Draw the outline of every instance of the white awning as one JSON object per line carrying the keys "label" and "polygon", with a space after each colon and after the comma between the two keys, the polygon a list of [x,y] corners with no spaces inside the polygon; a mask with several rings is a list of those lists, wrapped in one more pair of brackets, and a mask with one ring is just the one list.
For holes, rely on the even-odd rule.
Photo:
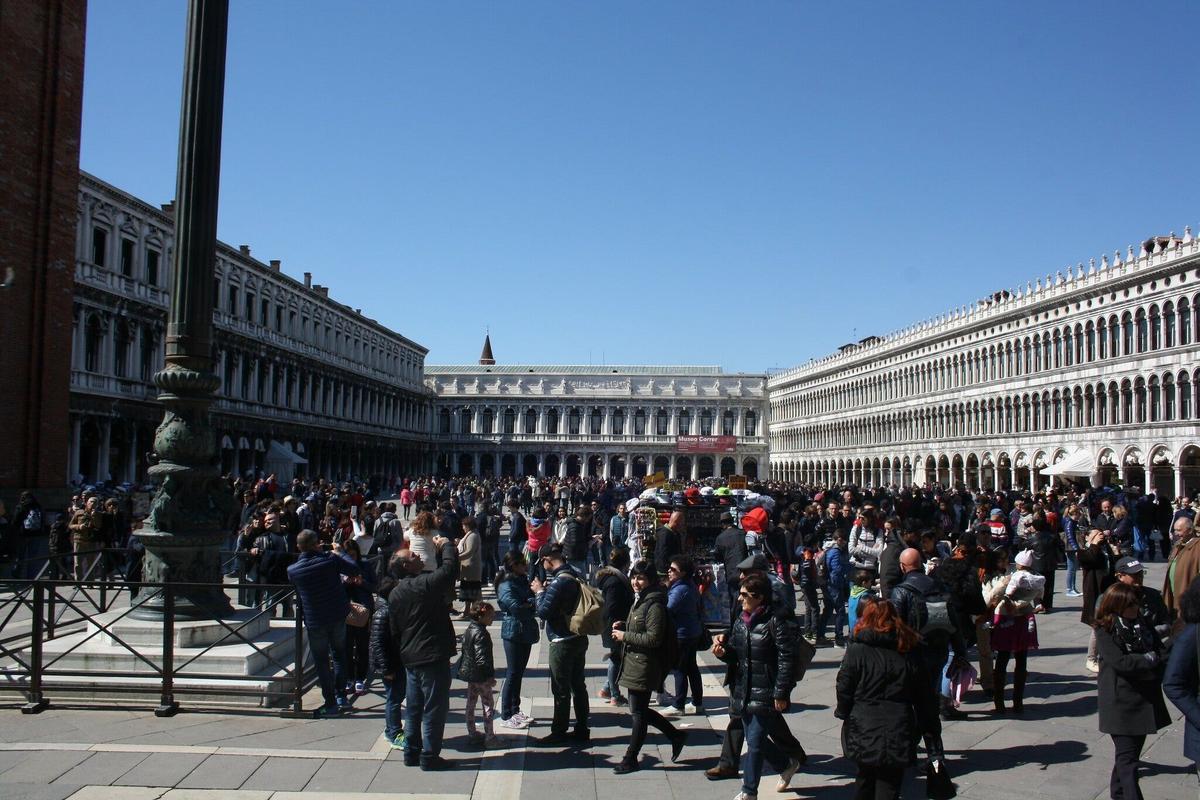
{"label": "white awning", "polygon": [[265,452],[266,448],[263,443],[261,439],[256,438],[254,444],[254,450],[261,452]]}
{"label": "white awning", "polygon": [[248,439],[244,436],[239,438],[238,445],[238,450],[246,450],[250,449],[250,445]]}
{"label": "white awning", "polygon": [[221,440],[220,449],[234,449],[232,440],[228,435],[224,435]]}
{"label": "white awning", "polygon": [[290,445],[271,440],[270,445],[265,458],[267,462],[274,461],[278,461],[289,462],[293,464],[307,464],[308,460],[293,452]]}
{"label": "white awning", "polygon": [[1059,461],[1040,470],[1040,474],[1047,476],[1056,476],[1074,478],[1091,478],[1096,471],[1094,454],[1089,450],[1082,448],[1069,454]]}

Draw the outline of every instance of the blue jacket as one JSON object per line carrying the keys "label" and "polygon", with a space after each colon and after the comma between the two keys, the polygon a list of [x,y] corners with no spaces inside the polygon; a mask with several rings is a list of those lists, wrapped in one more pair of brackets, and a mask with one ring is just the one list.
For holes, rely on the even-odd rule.
{"label": "blue jacket", "polygon": [[322,627],[345,621],[350,609],[350,601],[340,579],[341,575],[357,575],[358,569],[343,559],[325,552],[310,551],[300,553],[297,561],[287,568],[288,579],[295,587],[302,606],[305,625],[312,627]]}
{"label": "blue jacket", "polygon": [[701,599],[698,590],[690,580],[679,580],[669,586],[667,604],[671,624],[679,640],[695,639],[701,635],[700,607]]}
{"label": "blue jacket", "polygon": [[849,570],[848,553],[841,548],[834,546],[825,551],[824,557],[825,561],[827,589],[832,593],[836,593],[838,599],[845,597]]}
{"label": "blue jacket", "polygon": [[537,600],[536,616],[546,621],[547,638],[552,641],[567,639],[578,636],[569,630],[568,623],[579,601],[581,576],[568,565],[564,564],[553,573],[553,578]]}
{"label": "blue jacket", "polygon": [[536,606],[533,593],[530,587],[528,577],[510,573],[498,588],[498,606],[505,614],[501,628],[501,639],[530,645],[536,643],[541,636],[535,617]]}
{"label": "blue jacket", "polygon": [[1162,683],[1164,692],[1169,700],[1183,713],[1186,723],[1184,745],[1184,753],[1191,761],[1200,763],[1200,659],[1197,652],[1197,625],[1191,623],[1180,634],[1173,644]]}

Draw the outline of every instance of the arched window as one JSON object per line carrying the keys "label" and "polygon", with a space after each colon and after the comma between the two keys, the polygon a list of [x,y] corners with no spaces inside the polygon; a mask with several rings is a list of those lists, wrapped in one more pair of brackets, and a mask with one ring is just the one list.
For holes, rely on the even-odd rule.
{"label": "arched window", "polygon": [[594,436],[598,436],[602,434],[603,415],[602,410],[595,406],[591,411],[589,417],[589,425],[590,435]]}
{"label": "arched window", "polygon": [[1173,303],[1169,302],[1164,304],[1162,315],[1164,331],[1164,347],[1169,348],[1175,346],[1176,322],[1175,311]]}
{"label": "arched window", "polygon": [[1092,322],[1088,321],[1085,329],[1086,345],[1086,362],[1094,362],[1096,358],[1096,333],[1095,328]]}
{"label": "arched window", "polygon": [[680,410],[678,418],[678,431],[679,435],[690,435],[691,427],[691,412],[687,407]]}
{"label": "arched window", "polygon": [[1188,420],[1192,418],[1192,404],[1191,385],[1188,373],[1180,371],[1178,379],[1179,420]]}
{"label": "arched window", "polygon": [[1162,319],[1157,305],[1152,305],[1150,309],[1150,333],[1149,348],[1152,350],[1158,350],[1162,345]]}
{"label": "arched window", "polygon": [[1108,357],[1108,347],[1107,324],[1103,317],[1097,323],[1098,352],[1100,360]]}
{"label": "arched window", "polygon": [[495,411],[490,406],[483,410],[481,417],[481,433],[489,435],[493,434],[495,429]]}
{"label": "arched window", "polygon": [[531,408],[524,413],[524,433],[528,435],[536,434],[537,420],[537,411]]}
{"label": "arched window", "polygon": [[1055,331],[1053,338],[1053,364],[1055,369],[1060,368],[1063,364],[1063,342],[1058,331]]}
{"label": "arched window", "polygon": [[581,421],[582,414],[578,408],[571,408],[568,413],[567,426],[567,431],[568,435],[580,435]]}
{"label": "arched window", "polygon": [[1152,376],[1149,382],[1148,388],[1149,396],[1149,418],[1151,422],[1157,422],[1161,420],[1161,394],[1159,380],[1157,376]]}
{"label": "arched window", "polygon": [[699,420],[700,422],[700,436],[709,436],[713,435],[713,422],[714,424],[713,414],[711,409],[706,408],[701,411]]}
{"label": "arched window", "polygon": [[624,408],[619,407],[614,410],[612,417],[612,433],[615,435],[624,435],[625,421],[625,412]]}
{"label": "arched window", "polygon": [[642,409],[638,408],[634,415],[634,434],[640,436],[646,435],[646,412]]}
{"label": "arched window", "polygon": [[1121,390],[1121,422],[1124,424],[1131,424],[1133,420],[1133,393],[1131,383],[1127,380],[1122,383]]}
{"label": "arched window", "polygon": [[1033,342],[1034,363],[1033,372],[1040,372],[1042,369],[1042,351],[1040,337],[1035,335]]}
{"label": "arched window", "polygon": [[552,408],[547,411],[546,418],[546,433],[549,435],[559,435],[559,412],[557,408]]}
{"label": "arched window", "polygon": [[512,410],[511,408],[506,408],[504,411],[504,433],[517,433],[517,412]]}
{"label": "arched window", "polygon": [[1115,314],[1109,317],[1109,351],[1111,359],[1120,356],[1120,323],[1118,318]]}
{"label": "arched window", "polygon": [[1179,324],[1179,344],[1183,345],[1187,345],[1191,343],[1192,333],[1191,312],[1190,314],[1189,302],[1187,298],[1180,298],[1178,305],[1177,316]]}
{"label": "arched window", "polygon": [[1136,313],[1135,324],[1136,322],[1136,348],[1138,353],[1143,353],[1147,351],[1149,344],[1148,326],[1146,312],[1142,309],[1138,309]]}
{"label": "arched window", "polygon": [[1145,382],[1140,376],[1135,383],[1135,401],[1136,421],[1144,424],[1147,420],[1147,391]]}
{"label": "arched window", "polygon": [[735,427],[735,412],[731,409],[726,409],[722,416],[722,435],[730,436],[734,435]]}
{"label": "arched window", "polygon": [[655,415],[655,423],[656,435],[660,436],[664,436],[668,435],[669,429],[669,413],[664,409],[659,409]]}
{"label": "arched window", "polygon": [[754,411],[747,411],[744,418],[744,436],[748,437],[752,437],[756,436],[757,416]]}
{"label": "arched window", "polygon": [[85,370],[89,372],[99,372],[101,357],[104,335],[104,327],[97,314],[90,314],[86,316],[85,329]]}
{"label": "arched window", "polygon": [[1164,419],[1167,421],[1173,421],[1175,417],[1176,400],[1174,378],[1170,372],[1163,375],[1162,390],[1164,413]]}
{"label": "arched window", "polygon": [[1097,415],[1096,424],[1102,426],[1108,424],[1108,410],[1109,404],[1108,395],[1103,384],[1096,386],[1096,395],[1095,399]]}
{"label": "arched window", "polygon": [[1132,316],[1128,311],[1123,314],[1121,319],[1123,346],[1121,351],[1123,355],[1129,355],[1133,353],[1134,335],[1134,325]]}
{"label": "arched window", "polygon": [[448,409],[443,408],[440,412],[440,432],[444,434],[451,434],[451,413]]}

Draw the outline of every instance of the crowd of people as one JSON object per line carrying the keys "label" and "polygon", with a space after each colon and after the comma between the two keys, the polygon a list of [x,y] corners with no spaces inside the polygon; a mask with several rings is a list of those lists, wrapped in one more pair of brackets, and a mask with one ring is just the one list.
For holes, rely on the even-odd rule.
{"label": "crowd of people", "polygon": [[[938,487],[820,487],[762,481],[726,499],[721,530],[710,542],[688,535],[688,502],[721,482],[690,488],[648,538],[629,515],[644,490],[639,479],[403,478],[380,495],[361,484],[295,480],[285,486],[269,476],[230,484],[242,503],[229,528],[230,572],[242,580],[241,603],[294,614],[285,584],[294,585],[324,700],[318,716],[343,714],[379,678],[385,694],[385,736],[410,765],[442,770],[442,740],[455,679],[465,684],[469,741],[481,747],[497,746],[496,727],[523,730],[537,722],[521,709],[521,686],[534,646],[545,637],[554,710],[541,746],[586,746],[591,735],[585,668],[590,636],[599,635],[608,669],[599,696],[630,714],[628,747],[613,771],[621,775],[642,768],[640,753],[651,726],[661,733],[679,759],[688,737],[672,720],[706,712],[698,655],[707,650],[725,665],[731,722],[709,779],[741,778],[740,800],[756,797],[767,764],[784,790],[808,759],[783,716],[816,648],[841,648],[834,714],[843,721],[842,752],[857,767],[857,797],[893,798],[921,749],[930,797],[954,795],[941,736],[942,722],[966,717],[958,704],[974,684],[987,694],[995,715],[1024,715],[1030,656],[1039,648],[1038,622],[1060,596],[1081,598],[1081,621],[1093,630],[1083,668],[1097,675],[1100,728],[1113,742],[1112,797],[1140,798],[1137,766],[1146,738],[1169,723],[1163,692],[1186,714],[1188,757],[1200,757],[1200,673],[1195,626],[1200,620],[1200,558],[1191,499],[1073,486],[1030,492],[976,492]],[[137,538],[117,504],[82,495],[64,519],[77,574],[94,574],[88,544]],[[715,625],[700,596],[723,586],[728,616]],[[1163,592],[1144,584],[1146,561],[1169,559]],[[496,669],[492,633],[497,620],[506,667]],[[709,584],[697,555],[721,578]],[[1065,591],[1055,589],[1058,568],[1065,567]],[[495,603],[484,601],[484,586],[494,589]],[[455,617],[467,623],[459,638]]]}

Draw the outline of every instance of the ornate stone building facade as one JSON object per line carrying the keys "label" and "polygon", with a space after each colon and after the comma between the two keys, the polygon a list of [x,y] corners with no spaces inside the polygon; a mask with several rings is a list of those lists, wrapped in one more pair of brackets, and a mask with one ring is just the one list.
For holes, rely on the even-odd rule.
{"label": "ornate stone building facade", "polygon": [[987,488],[1037,487],[1052,479],[1040,471],[1055,464],[1091,476],[1094,483],[1115,481],[1175,496],[1200,487],[1200,245],[1188,227],[1183,236],[1155,237],[1124,256],[1119,252],[1015,290],[999,292],[976,303],[894,333],[842,347],[837,353],[770,377],[771,475],[786,480],[873,485],[937,482]]}
{"label": "ornate stone building facade", "polygon": [[[427,467],[432,398],[422,383],[425,348],[329,298],[327,288],[284,275],[277,260],[265,264],[252,257],[248,247],[232,248],[219,242],[214,290],[215,368],[223,380],[213,410],[224,471],[243,474],[253,469],[335,477],[412,474]],[[145,459],[162,414],[151,378],[162,365],[172,257],[173,224],[170,206],[156,208],[85,173],[79,183],[71,371],[69,477],[87,480],[141,481],[145,475]]]}
{"label": "ornate stone building facade", "polygon": [[[494,365],[488,341],[480,366],[426,366],[426,386],[436,394],[432,433],[439,472],[463,474],[635,476],[661,471],[673,479],[738,474],[756,476],[764,472],[768,458],[766,432],[766,375],[724,374],[719,367]],[[689,437],[709,437],[701,442]]]}

